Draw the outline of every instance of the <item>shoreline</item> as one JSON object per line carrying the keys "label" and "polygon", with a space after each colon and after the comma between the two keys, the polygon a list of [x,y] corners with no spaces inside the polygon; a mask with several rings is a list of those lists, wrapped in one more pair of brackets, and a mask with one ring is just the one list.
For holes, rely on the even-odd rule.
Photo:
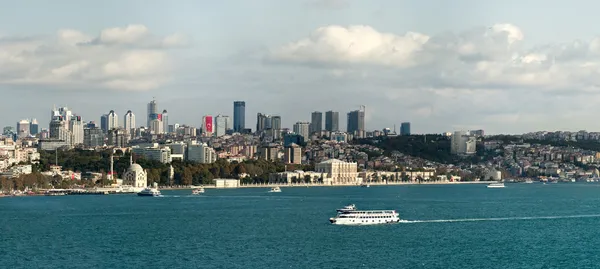
{"label": "shoreline", "polygon": [[[332,185],[324,184],[304,184],[300,183],[296,184],[287,184],[267,183],[262,184],[242,184],[236,187],[230,187],[218,188],[214,185],[205,185],[201,187],[208,189],[227,189],[250,188],[257,188],[288,187],[351,187],[355,186],[358,187],[362,186],[359,184],[336,184]],[[497,182],[495,181],[478,181],[468,182],[422,182],[421,183],[415,182],[391,182],[385,183],[381,182],[375,183],[369,183],[370,186],[392,186],[415,185],[450,185],[473,184],[488,184]],[[163,188],[159,187],[160,190],[189,190],[201,186],[195,186],[193,187],[187,187]]]}

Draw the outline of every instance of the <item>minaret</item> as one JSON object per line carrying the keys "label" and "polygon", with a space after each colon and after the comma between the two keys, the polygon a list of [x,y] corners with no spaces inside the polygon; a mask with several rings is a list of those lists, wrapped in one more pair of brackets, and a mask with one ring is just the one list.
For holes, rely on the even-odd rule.
{"label": "minaret", "polygon": [[133,163],[133,153],[130,153],[130,167]]}

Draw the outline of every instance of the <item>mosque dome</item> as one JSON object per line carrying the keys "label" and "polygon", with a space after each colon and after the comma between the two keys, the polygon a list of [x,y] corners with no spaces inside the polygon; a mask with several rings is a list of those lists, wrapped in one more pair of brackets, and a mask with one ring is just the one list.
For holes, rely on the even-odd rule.
{"label": "mosque dome", "polygon": [[133,163],[133,165],[132,163],[128,169],[128,171],[137,172],[142,172],[144,171],[142,167],[138,164],[137,163]]}

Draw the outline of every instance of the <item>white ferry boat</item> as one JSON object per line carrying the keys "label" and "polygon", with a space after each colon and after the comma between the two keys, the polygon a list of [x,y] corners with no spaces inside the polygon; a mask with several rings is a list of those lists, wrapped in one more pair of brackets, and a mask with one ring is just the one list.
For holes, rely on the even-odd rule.
{"label": "white ferry boat", "polygon": [[532,180],[528,178],[529,179],[526,179],[524,183],[528,184],[532,184],[534,182]]}
{"label": "white ferry boat", "polygon": [[277,186],[270,189],[272,190],[268,191],[272,193],[278,192],[281,192],[281,189]]}
{"label": "white ferry boat", "polygon": [[153,188],[149,187],[145,188],[141,191],[136,194],[139,196],[151,196],[156,197],[161,196],[161,194],[157,187],[157,183],[154,183],[154,187]]}
{"label": "white ferry boat", "polygon": [[496,183],[492,183],[488,185],[487,184],[487,188],[504,188],[505,186],[503,182],[500,182]]}
{"label": "white ferry boat", "polygon": [[348,205],[340,209],[337,209],[338,214],[339,213],[343,213],[357,210],[356,206],[353,204],[349,204],[351,205]]}
{"label": "white ferry boat", "polygon": [[396,223],[400,221],[398,213],[394,210],[374,210],[360,211],[351,211],[339,213],[336,217],[330,219],[330,223],[338,225],[370,225],[392,223]]}
{"label": "white ferry boat", "polygon": [[204,193],[205,191],[203,187],[199,187],[201,188],[196,188],[192,190],[192,194],[194,195],[198,195]]}

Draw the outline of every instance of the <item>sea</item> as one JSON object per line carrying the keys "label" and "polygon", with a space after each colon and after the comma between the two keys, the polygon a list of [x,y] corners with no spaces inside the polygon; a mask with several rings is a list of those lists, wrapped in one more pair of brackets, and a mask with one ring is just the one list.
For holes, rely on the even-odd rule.
{"label": "sea", "polygon": [[[380,186],[362,187],[283,187],[281,193],[269,193],[267,188],[209,189],[203,195],[193,196],[190,190],[162,191],[164,197],[139,197],[135,195],[24,197],[0,198],[0,268],[317,268],[600,268],[600,183],[524,184],[514,183],[500,189],[491,189],[481,184]],[[335,216],[335,210],[353,202],[360,209],[395,209],[400,213],[401,223],[367,226],[343,226],[330,224],[328,218]]]}

